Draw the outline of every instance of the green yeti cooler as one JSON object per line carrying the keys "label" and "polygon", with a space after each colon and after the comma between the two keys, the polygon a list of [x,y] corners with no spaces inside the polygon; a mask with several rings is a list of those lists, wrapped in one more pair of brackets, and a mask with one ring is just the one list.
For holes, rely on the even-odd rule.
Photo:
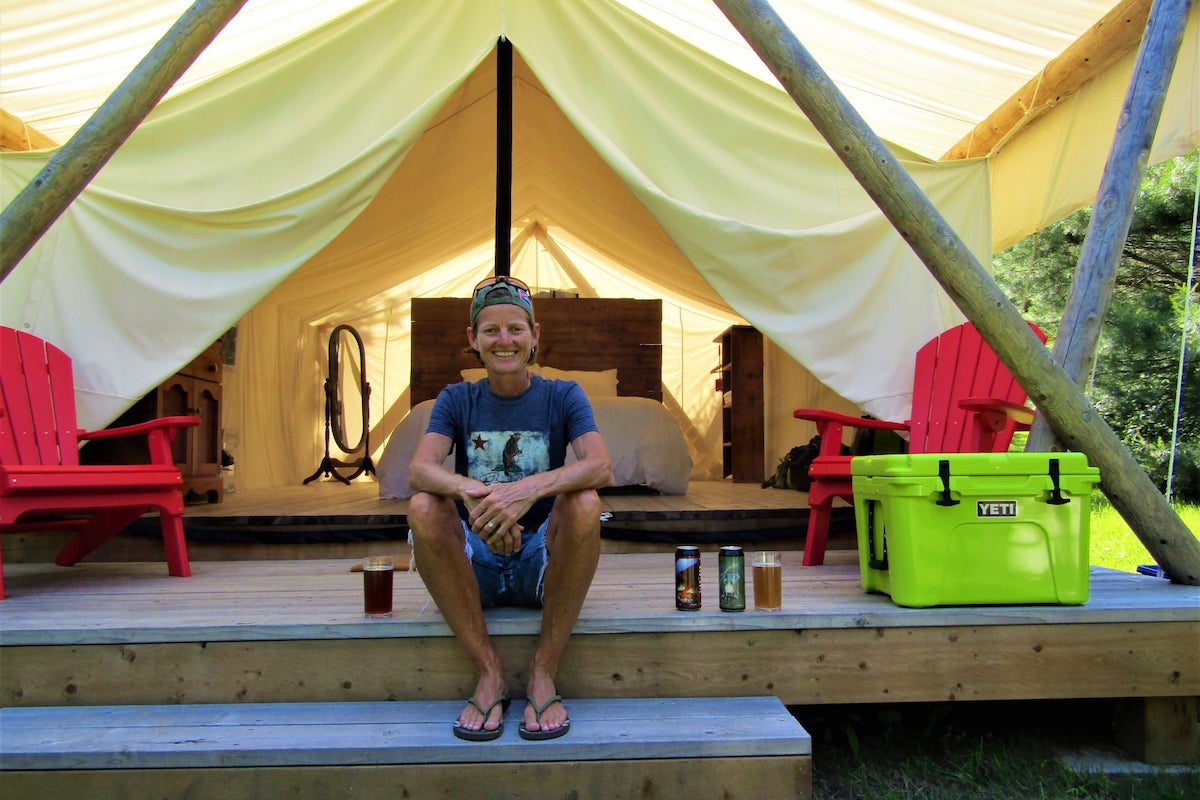
{"label": "green yeti cooler", "polygon": [[857,456],[851,464],[860,566],[864,590],[889,594],[895,603],[905,606],[1054,603],[1079,605],[1088,601],[1090,493],[1099,480],[1099,470],[1088,465],[1084,453],[984,453]]}

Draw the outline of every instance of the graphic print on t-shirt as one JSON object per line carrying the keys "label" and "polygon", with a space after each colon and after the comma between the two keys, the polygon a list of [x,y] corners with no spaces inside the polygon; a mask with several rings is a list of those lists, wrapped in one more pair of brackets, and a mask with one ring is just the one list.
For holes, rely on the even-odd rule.
{"label": "graphic print on t-shirt", "polygon": [[545,431],[479,431],[471,434],[467,450],[468,472],[469,476],[486,483],[511,482],[529,475],[549,471],[549,443]]}

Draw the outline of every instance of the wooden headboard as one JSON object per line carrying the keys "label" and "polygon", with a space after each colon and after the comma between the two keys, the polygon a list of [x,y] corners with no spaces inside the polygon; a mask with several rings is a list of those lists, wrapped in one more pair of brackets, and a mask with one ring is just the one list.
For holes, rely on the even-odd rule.
{"label": "wooden headboard", "polygon": [[[662,305],[660,300],[592,298],[534,298],[535,316],[542,329],[536,363],[558,369],[595,371],[618,368],[618,393],[622,396],[640,396],[662,401]],[[460,370],[480,367],[475,357],[466,353],[470,298],[413,298],[411,316],[411,337],[410,406],[435,397],[447,385],[461,380]]]}

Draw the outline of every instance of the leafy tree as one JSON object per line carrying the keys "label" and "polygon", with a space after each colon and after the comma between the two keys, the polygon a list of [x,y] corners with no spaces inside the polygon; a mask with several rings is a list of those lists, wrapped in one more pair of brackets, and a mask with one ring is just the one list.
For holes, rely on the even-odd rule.
{"label": "leafy tree", "polygon": [[[1148,168],[1139,193],[1110,304],[1101,332],[1094,373],[1086,390],[1090,399],[1160,487],[1165,490],[1184,320],[1186,286],[1200,150]],[[1026,318],[1033,320],[1053,338],[1057,333],[1091,215],[1090,207],[1040,231],[995,257],[996,279]],[[1200,499],[1200,300],[1193,284],[1173,489],[1175,498],[1194,502]]]}

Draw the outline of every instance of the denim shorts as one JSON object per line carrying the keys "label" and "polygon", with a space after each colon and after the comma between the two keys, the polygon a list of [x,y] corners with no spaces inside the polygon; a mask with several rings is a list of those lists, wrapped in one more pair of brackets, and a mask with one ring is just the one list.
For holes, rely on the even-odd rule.
{"label": "denim shorts", "polygon": [[504,555],[496,554],[470,529],[466,521],[461,522],[466,538],[465,551],[471,563],[479,585],[481,604],[484,608],[503,606],[520,606],[541,608],[543,604],[543,580],[548,559],[546,536],[549,520],[548,516],[536,531],[523,533],[520,549],[512,554]]}

